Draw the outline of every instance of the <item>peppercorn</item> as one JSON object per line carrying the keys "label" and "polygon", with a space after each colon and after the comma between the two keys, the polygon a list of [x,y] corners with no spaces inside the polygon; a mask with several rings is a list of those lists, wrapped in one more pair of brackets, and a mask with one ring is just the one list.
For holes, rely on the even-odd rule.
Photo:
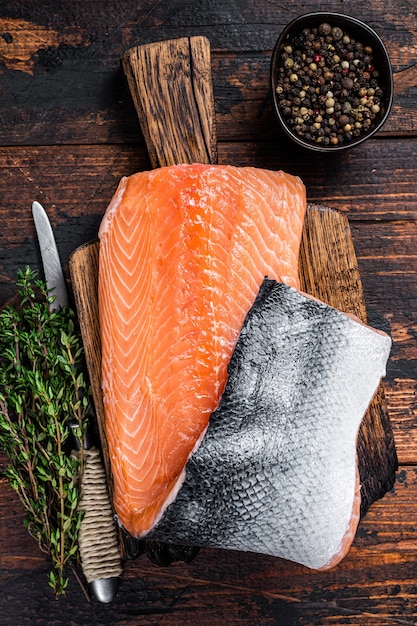
{"label": "peppercorn", "polygon": [[331,29],[331,32],[334,40],[337,41],[341,40],[343,36],[343,30],[339,27],[336,26]]}
{"label": "peppercorn", "polygon": [[345,33],[340,27],[323,22],[316,28],[306,28],[286,43],[281,56],[281,64],[277,72],[276,96],[278,104],[288,126],[301,137],[310,142],[333,146],[337,146],[350,141],[371,129],[381,110],[380,104],[383,92],[378,82],[379,75],[374,66],[373,52],[371,47],[355,40],[349,33]]}
{"label": "peppercorn", "polygon": [[341,115],[338,121],[340,125],[342,127],[348,124],[349,122],[349,117],[346,115]]}
{"label": "peppercorn", "polygon": [[341,85],[345,88],[349,90],[353,88],[353,85],[354,83],[352,79],[346,76],[341,81]]}
{"label": "peppercorn", "polygon": [[327,23],[323,23],[319,25],[318,31],[320,35],[326,36],[330,34],[332,30],[331,26]]}

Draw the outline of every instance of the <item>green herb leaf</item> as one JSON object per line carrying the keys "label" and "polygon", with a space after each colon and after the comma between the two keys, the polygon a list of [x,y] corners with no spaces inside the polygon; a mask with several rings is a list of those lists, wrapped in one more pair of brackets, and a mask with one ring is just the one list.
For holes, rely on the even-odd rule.
{"label": "green herb leaf", "polygon": [[87,424],[90,403],[89,390],[86,385],[83,346],[74,311],[67,307],[50,311],[50,304],[53,300],[45,283],[37,278],[37,273],[28,267],[18,272],[16,284],[20,298],[19,304],[5,307],[0,314],[0,446],[4,449],[9,462],[4,474],[20,498],[25,509],[25,526],[38,543],[41,549],[51,555],[52,569],[49,574],[49,584],[57,595],[65,593],[68,585],[64,570],[69,560],[76,561],[78,557],[78,533],[82,518],[78,508],[83,462],[69,453],[68,439],[72,436],[80,442],[78,448],[82,450]]}

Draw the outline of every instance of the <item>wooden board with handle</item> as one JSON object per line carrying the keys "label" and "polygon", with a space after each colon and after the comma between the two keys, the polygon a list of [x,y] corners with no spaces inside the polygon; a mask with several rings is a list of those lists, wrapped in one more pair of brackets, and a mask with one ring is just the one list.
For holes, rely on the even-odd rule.
{"label": "wooden board with handle", "polygon": [[[210,45],[205,37],[192,37],[144,45],[127,51],[122,61],[153,167],[190,162],[216,163],[217,158],[214,101],[211,80]],[[367,319],[361,282],[347,216],[327,207],[308,205],[300,253],[300,275],[303,290],[337,308],[356,315],[366,323]],[[110,490],[112,493],[112,479],[105,434],[100,375],[101,371],[101,355],[97,295],[99,252],[99,242],[95,241],[78,248],[72,255],[70,261],[71,279],[82,333]],[[371,503],[385,494],[394,484],[397,461],[392,431],[381,386],[363,421],[358,438],[358,461],[362,487],[362,515]]]}

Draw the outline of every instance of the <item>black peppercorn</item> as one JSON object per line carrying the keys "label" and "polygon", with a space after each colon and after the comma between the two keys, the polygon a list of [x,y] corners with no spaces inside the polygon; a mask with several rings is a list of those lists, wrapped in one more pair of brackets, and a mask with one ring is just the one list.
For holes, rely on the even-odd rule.
{"label": "black peppercorn", "polygon": [[334,40],[337,41],[341,40],[343,37],[343,30],[339,27],[336,26],[331,29],[331,32]]}
{"label": "black peppercorn", "polygon": [[331,32],[332,30],[331,26],[327,23],[321,23],[318,29],[319,34],[324,36],[328,36]]}

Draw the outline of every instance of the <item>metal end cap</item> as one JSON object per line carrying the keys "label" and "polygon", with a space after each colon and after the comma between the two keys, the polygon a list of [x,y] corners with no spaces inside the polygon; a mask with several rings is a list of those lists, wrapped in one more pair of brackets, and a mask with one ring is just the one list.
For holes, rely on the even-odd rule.
{"label": "metal end cap", "polygon": [[119,577],[110,577],[96,580],[91,582],[90,585],[92,591],[97,600],[104,603],[110,603],[114,598],[116,596],[119,584]]}

